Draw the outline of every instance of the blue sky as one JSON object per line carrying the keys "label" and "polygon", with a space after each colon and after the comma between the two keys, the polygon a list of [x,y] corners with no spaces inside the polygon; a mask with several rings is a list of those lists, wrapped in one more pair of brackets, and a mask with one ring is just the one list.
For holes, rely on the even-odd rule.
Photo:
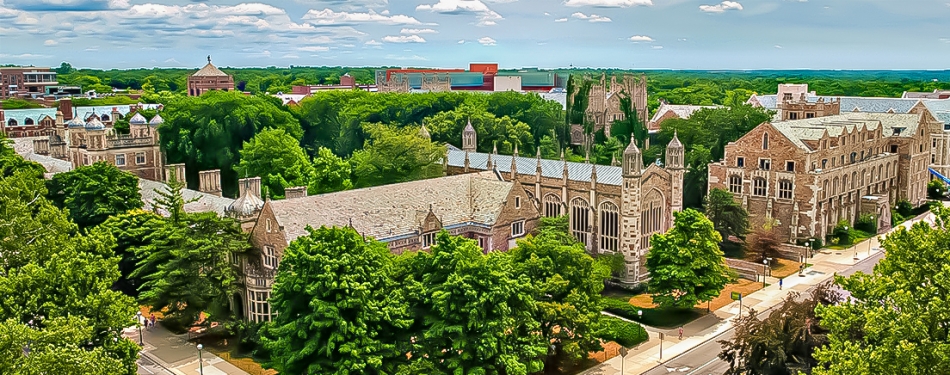
{"label": "blue sky", "polygon": [[374,0],[72,0],[0,0],[0,63],[51,66],[66,61],[79,68],[200,67],[209,53],[218,66],[276,66],[303,65],[467,67],[469,62],[498,62],[503,68],[580,66],[585,67],[704,69],[950,69],[950,0]]}

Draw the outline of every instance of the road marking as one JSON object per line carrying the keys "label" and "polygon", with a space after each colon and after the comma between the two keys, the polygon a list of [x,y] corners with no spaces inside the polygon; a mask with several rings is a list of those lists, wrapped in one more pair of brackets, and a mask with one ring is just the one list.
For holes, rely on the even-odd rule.
{"label": "road marking", "polygon": [[687,373],[687,375],[691,375],[699,371],[703,368],[716,361],[720,359],[717,357],[716,357],[711,360],[702,365],[701,365],[697,367],[691,372]]}

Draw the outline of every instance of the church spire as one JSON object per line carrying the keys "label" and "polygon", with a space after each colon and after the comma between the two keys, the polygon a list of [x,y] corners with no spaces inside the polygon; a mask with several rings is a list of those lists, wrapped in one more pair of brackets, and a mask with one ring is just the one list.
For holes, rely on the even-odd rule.
{"label": "church spire", "polygon": [[642,153],[636,144],[636,140],[633,134],[631,134],[631,140],[623,155],[622,167],[624,176],[631,176],[629,177],[640,176],[642,173]]}

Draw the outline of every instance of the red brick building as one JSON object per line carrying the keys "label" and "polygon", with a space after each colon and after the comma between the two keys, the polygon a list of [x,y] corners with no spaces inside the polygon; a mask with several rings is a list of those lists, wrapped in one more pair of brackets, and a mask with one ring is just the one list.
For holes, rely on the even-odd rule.
{"label": "red brick building", "polygon": [[14,97],[35,97],[45,95],[45,86],[54,86],[58,84],[56,75],[58,74],[50,70],[50,68],[28,67],[0,67],[0,99],[4,99]]}
{"label": "red brick building", "polygon": [[210,90],[234,91],[234,85],[233,77],[223,72],[211,63],[211,57],[208,55],[208,63],[202,68],[188,78],[187,84],[189,96],[199,96]]}

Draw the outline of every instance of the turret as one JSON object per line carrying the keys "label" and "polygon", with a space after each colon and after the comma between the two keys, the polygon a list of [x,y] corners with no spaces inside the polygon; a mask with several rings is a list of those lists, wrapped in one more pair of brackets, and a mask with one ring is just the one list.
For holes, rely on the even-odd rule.
{"label": "turret", "polygon": [[631,140],[623,155],[622,167],[623,177],[638,177],[642,175],[642,154],[640,150],[636,145],[636,140],[632,133],[631,136]]}
{"label": "turret", "polygon": [[674,137],[668,145],[666,149],[666,168],[670,171],[671,179],[671,211],[676,212],[683,210],[684,178],[684,156],[685,152],[683,144],[679,141],[677,133],[674,130]]}
{"label": "turret", "polygon": [[469,119],[463,131],[462,136],[462,150],[464,151],[475,152],[477,147],[477,137],[476,132]]}
{"label": "turret", "polygon": [[684,166],[684,155],[685,151],[683,145],[678,138],[677,132],[674,130],[674,137],[668,145],[666,149],[666,157],[665,164],[667,169],[682,169]]}
{"label": "turret", "polygon": [[431,140],[431,136],[424,123],[423,121],[423,123],[418,134],[421,137],[426,139]]}

